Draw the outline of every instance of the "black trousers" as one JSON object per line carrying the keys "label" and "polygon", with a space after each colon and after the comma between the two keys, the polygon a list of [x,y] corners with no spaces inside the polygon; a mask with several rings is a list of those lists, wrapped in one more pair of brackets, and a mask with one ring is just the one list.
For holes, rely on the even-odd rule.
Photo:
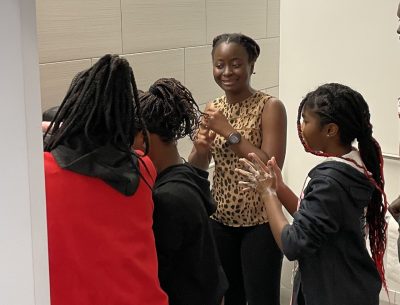
{"label": "black trousers", "polygon": [[248,227],[234,227],[226,226],[212,219],[213,230],[222,265],[226,274],[229,284],[229,288],[225,295],[225,305],[280,305],[280,284],[282,261],[283,256],[273,237],[269,224],[265,224]]}

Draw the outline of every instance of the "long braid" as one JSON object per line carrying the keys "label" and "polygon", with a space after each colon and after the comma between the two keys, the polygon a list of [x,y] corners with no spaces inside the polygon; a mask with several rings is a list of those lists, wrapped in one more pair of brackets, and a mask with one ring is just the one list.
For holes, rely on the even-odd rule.
{"label": "long braid", "polygon": [[134,155],[138,156],[139,162],[143,163],[139,156],[131,149],[134,139],[139,127],[144,128],[140,124],[140,111],[138,94],[133,71],[127,60],[115,55],[107,54],[101,58],[90,68],[77,74],[74,78],[65,97],[48,129],[52,134],[45,146],[45,151],[51,151],[72,137],[77,135],[84,136],[93,149],[107,144],[111,144],[123,150],[129,155],[136,170],[147,185],[151,188],[148,182],[141,173],[134,159]]}
{"label": "long braid", "polygon": [[201,116],[202,114],[190,91],[177,80],[172,78],[163,78],[158,80],[150,87],[148,92],[143,93],[140,97],[142,117],[147,128],[150,133],[154,133],[160,136],[163,141],[168,142],[175,141],[184,137],[188,136],[193,140],[200,123]]}
{"label": "long braid", "polygon": [[359,164],[350,158],[340,157],[354,164],[361,169],[375,188],[373,192],[371,200],[368,206],[366,218],[368,224],[370,245],[372,256],[382,280],[383,285],[387,291],[383,258],[386,249],[387,233],[387,223],[385,219],[385,215],[387,210],[387,199],[384,190],[383,159],[381,149],[378,143],[372,136],[372,126],[370,122],[370,115],[368,105],[360,93],[346,86],[334,83],[321,86],[316,90],[307,94],[300,104],[298,111],[297,122],[297,129],[300,140],[306,151],[318,156],[332,157],[331,155],[320,151],[316,151],[309,147],[303,137],[301,127],[301,115],[305,108],[308,108],[319,116],[321,127],[331,122],[336,123],[339,127],[339,133],[342,144],[349,145],[357,138],[358,146],[364,165]]}

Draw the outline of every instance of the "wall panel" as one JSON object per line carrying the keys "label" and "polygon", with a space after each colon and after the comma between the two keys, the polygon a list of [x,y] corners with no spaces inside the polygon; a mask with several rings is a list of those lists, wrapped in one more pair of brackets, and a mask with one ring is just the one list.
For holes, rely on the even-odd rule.
{"label": "wall panel", "polygon": [[40,64],[41,93],[42,101],[42,109],[45,110],[53,106],[60,105],[69,87],[74,76],[79,72],[90,67],[91,65],[91,59],[83,59],[85,60],[68,61],[55,63],[45,64]]}
{"label": "wall panel", "polygon": [[82,59],[93,57],[99,57],[107,53],[122,53],[120,0],[87,0],[83,1],[77,0],[60,1],[48,0],[37,0],[37,22],[39,55],[40,63],[44,63],[68,60]]}
{"label": "wall panel", "polygon": [[205,10],[205,0],[138,0],[134,1],[126,0],[122,0],[122,13],[123,53],[131,53],[155,50],[160,50],[181,47],[200,45],[204,44],[206,35],[205,26],[206,19]]}
{"label": "wall panel", "polygon": [[211,43],[214,36],[226,32],[241,32],[255,39],[260,38],[266,38],[267,10],[267,0],[252,0],[250,5],[248,1],[236,0],[206,0],[207,14],[207,42]]}
{"label": "wall panel", "polygon": [[142,90],[147,91],[150,85],[160,78],[172,77],[182,82],[184,81],[184,49],[176,49],[172,50],[142,53],[130,55],[123,55],[129,62],[133,68],[138,88]]}

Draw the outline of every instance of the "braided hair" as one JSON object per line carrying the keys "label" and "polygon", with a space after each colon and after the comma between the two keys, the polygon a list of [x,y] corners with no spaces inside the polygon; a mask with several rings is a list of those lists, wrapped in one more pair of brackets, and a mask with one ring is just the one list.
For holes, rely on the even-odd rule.
{"label": "braided hair", "polygon": [[106,142],[114,144],[122,144],[128,147],[132,145],[140,117],[140,110],[138,102],[138,96],[134,74],[127,60],[115,55],[107,54],[101,58],[89,69],[78,73],[74,78],[67,93],[54,118],[48,130],[52,130],[52,136],[45,148],[45,151],[51,151],[65,140],[74,135],[83,133],[87,140],[95,146],[101,146]]}
{"label": "braided hair", "polygon": [[127,60],[116,55],[107,54],[98,60],[92,67],[77,74],[74,78],[44,137],[51,130],[51,136],[43,149],[48,152],[77,135],[85,137],[92,149],[110,144],[126,151],[132,158],[133,165],[137,166],[133,159],[131,147],[140,124],[140,108],[137,88],[133,71]]}
{"label": "braided hair", "polygon": [[148,131],[158,135],[164,142],[169,143],[188,136],[193,140],[199,126],[202,114],[190,91],[177,80],[173,78],[161,78],[151,85],[149,91],[140,95],[140,102],[142,111],[141,115]]}
{"label": "braided hair", "polygon": [[366,217],[369,229],[369,237],[372,256],[380,275],[385,288],[387,289],[384,273],[383,258],[386,247],[386,241],[387,223],[385,219],[385,215],[387,210],[387,201],[384,189],[383,160],[381,149],[378,143],[372,135],[372,126],[370,122],[370,114],[368,105],[360,93],[344,85],[333,83],[329,83],[318,87],[315,91],[309,92],[299,105],[297,121],[298,134],[305,150],[319,156],[324,156],[329,157],[330,155],[326,153],[312,150],[307,144],[302,136],[300,119],[305,107],[319,116],[321,127],[329,123],[334,123],[338,125],[340,140],[343,145],[350,145],[355,140],[357,140],[360,154],[365,166],[356,163],[354,160],[342,157],[341,158],[351,162],[361,169],[375,187],[371,201],[368,206]]}
{"label": "braided hair", "polygon": [[212,47],[212,57],[214,54],[215,48],[219,45],[224,42],[228,44],[229,43],[233,42],[238,44],[245,48],[246,51],[248,55],[249,61],[249,63],[255,63],[260,53],[260,48],[258,44],[251,38],[243,34],[239,33],[225,33],[215,37],[213,40]]}

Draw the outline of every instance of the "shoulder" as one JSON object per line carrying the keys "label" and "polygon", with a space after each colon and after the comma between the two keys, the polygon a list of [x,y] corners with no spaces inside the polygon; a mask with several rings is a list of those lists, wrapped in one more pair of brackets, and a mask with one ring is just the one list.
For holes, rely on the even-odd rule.
{"label": "shoulder", "polygon": [[281,124],[286,127],[286,124],[287,116],[285,107],[281,100],[275,97],[266,94],[266,97],[264,98],[264,102],[262,106],[262,115],[266,123],[267,122],[268,122],[272,124],[277,124],[275,123]]}
{"label": "shoulder", "polygon": [[188,186],[180,182],[171,181],[153,190],[153,198],[156,215],[165,214],[174,214],[177,219],[184,217],[188,222],[202,217],[207,214],[201,196]]}
{"label": "shoulder", "polygon": [[264,101],[264,111],[273,111],[286,112],[285,107],[282,101],[279,99],[275,97],[265,94]]}
{"label": "shoulder", "polygon": [[58,165],[53,156],[50,152],[44,152],[44,163],[45,171],[46,175],[51,174],[53,174],[61,170],[60,166]]}

